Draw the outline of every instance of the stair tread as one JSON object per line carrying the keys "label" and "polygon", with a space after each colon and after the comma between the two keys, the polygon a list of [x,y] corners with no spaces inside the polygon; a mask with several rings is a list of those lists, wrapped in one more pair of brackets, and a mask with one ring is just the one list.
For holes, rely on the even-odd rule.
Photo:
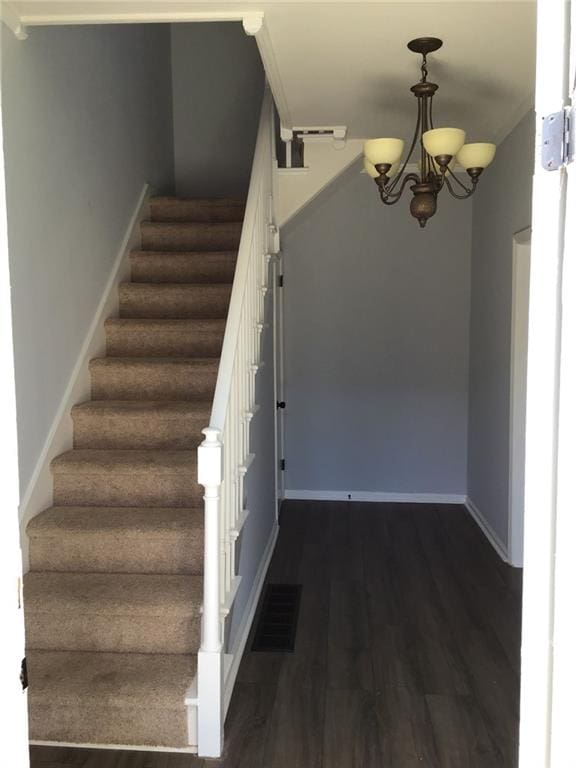
{"label": "stair tread", "polygon": [[212,405],[211,401],[204,400],[190,401],[155,401],[133,400],[91,400],[72,406],[72,416],[78,413],[93,412],[103,416],[118,415],[141,418],[153,414],[168,418],[176,418],[180,419],[205,413],[208,420]]}
{"label": "stair tread", "polygon": [[[243,221],[143,221],[141,227],[143,232],[166,231],[176,231],[181,232],[187,230],[191,231],[197,229],[201,229],[205,228],[208,230],[215,229],[232,230],[240,234],[243,225]],[[223,251],[230,249],[225,248],[217,249]]]}
{"label": "stair tread", "polygon": [[113,366],[126,365],[132,366],[139,365],[174,365],[183,366],[183,365],[218,369],[219,358],[185,357],[125,357],[105,356],[107,357],[93,358],[88,365],[96,365]]}
{"label": "stair tread", "polygon": [[96,701],[103,706],[165,709],[184,708],[185,695],[196,674],[196,655],[92,652],[68,651],[40,651],[28,650],[27,655],[28,675],[31,682],[29,695],[35,699],[43,699],[52,707],[67,705],[74,707],[87,700]]}
{"label": "stair tread", "polygon": [[196,450],[132,450],[88,449],[73,449],[63,453],[53,459],[50,466],[53,474],[136,474],[140,473],[171,474],[195,472],[197,463]]}
{"label": "stair tread", "polygon": [[53,506],[41,512],[28,523],[27,534],[33,538],[58,534],[72,535],[76,534],[84,536],[88,534],[98,535],[102,533],[115,532],[120,533],[132,531],[144,534],[170,537],[179,536],[190,532],[203,530],[204,512],[202,505],[195,507],[182,508],[178,507],[161,507],[153,508],[143,507]]}
{"label": "stair tread", "polygon": [[139,282],[127,281],[119,283],[120,292],[130,291],[139,292],[149,292],[151,291],[169,293],[167,292],[205,292],[209,291],[222,292],[230,292],[232,282]]}
{"label": "stair tread", "polygon": [[77,615],[97,613],[98,614],[128,616],[199,616],[202,602],[202,575],[119,573],[85,573],[40,571],[27,573],[24,577],[24,599],[29,618],[31,613],[44,613],[73,612]]}
{"label": "stair tread", "polygon": [[226,323],[226,318],[110,318],[105,321],[105,326],[115,327],[136,328],[142,328],[148,331],[157,328],[158,330],[179,332],[186,330],[197,332],[211,332],[224,330]]}
{"label": "stair tread", "polygon": [[[229,259],[234,261],[238,255],[238,250],[193,250],[185,251],[153,250],[133,249],[130,253],[130,259],[147,258],[145,259],[158,257],[175,260],[185,259],[205,261],[205,260],[220,261]],[[161,222],[165,224],[170,222]]]}
{"label": "stair tread", "polygon": [[245,207],[245,199],[241,198],[227,197],[184,197],[164,195],[150,197],[150,204],[171,203],[169,204],[181,203],[185,204],[190,203],[212,205],[216,206],[220,205],[224,206],[235,205]]}

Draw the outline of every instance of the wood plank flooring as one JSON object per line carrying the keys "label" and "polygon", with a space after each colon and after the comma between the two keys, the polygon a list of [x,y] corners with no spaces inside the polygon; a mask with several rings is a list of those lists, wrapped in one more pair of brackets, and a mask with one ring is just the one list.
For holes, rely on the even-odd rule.
{"label": "wood plank flooring", "polygon": [[222,761],[206,761],[186,755],[32,747],[32,768],[310,768],[515,768],[517,762],[520,638],[521,572],[503,564],[465,510],[459,506],[286,502],[283,508],[280,535],[268,576],[269,582],[303,584],[295,653],[252,653],[250,640],[241,665],[226,724],[226,751]]}

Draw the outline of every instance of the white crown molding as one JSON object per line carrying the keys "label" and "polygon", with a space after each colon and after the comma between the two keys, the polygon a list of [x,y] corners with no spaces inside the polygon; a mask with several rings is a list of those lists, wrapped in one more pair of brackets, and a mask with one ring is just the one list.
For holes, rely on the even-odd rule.
{"label": "white crown molding", "polygon": [[154,4],[145,2],[113,3],[78,2],[56,3],[44,2],[46,3],[34,3],[30,11],[24,3],[22,12],[16,12],[21,24],[28,26],[99,24],[130,23],[160,23],[228,21],[242,22],[246,13],[240,9],[230,8],[224,11],[200,9],[194,9],[194,3]]}
{"label": "white crown molding", "polygon": [[22,41],[27,39],[28,35],[26,27],[22,22],[20,16],[11,3],[7,2],[2,2],[0,5],[0,13],[2,20],[6,25],[14,34],[17,39]]}
{"label": "white crown molding", "polygon": [[257,13],[245,13],[242,19],[245,33],[255,38],[263,64],[266,75],[280,120],[281,125],[290,130],[293,124],[284,88],[266,21],[264,13]]}
{"label": "white crown molding", "polygon": [[242,21],[245,33],[250,36],[254,36],[261,31],[264,23],[264,14],[261,12],[254,12],[245,14]]}

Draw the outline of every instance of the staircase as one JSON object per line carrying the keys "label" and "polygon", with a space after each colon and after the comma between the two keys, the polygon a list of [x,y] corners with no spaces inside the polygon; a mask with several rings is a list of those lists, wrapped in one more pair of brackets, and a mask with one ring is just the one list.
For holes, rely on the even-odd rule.
{"label": "staircase", "polygon": [[203,600],[204,526],[203,488],[197,484],[197,448],[202,439],[201,431],[209,422],[244,215],[244,205],[235,200],[185,200],[158,197],[150,202],[150,220],[141,225],[141,249],[131,254],[131,280],[119,288],[119,317],[106,320],[107,355],[91,361],[92,399],[73,407],[74,448],[52,460],[53,505],[29,522],[30,568],[24,582],[29,688],[30,737],[33,741],[190,748],[191,740],[185,699],[195,677],[201,636],[200,617]]}

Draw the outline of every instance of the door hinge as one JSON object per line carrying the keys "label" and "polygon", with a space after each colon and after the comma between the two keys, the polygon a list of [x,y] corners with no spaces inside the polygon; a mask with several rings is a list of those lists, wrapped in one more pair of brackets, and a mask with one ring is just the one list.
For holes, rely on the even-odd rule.
{"label": "door hinge", "polygon": [[23,690],[26,690],[28,686],[27,662],[26,657],[25,656],[21,662],[20,676],[20,680],[21,684]]}
{"label": "door hinge", "polygon": [[283,274],[278,276],[278,286],[282,288],[283,286],[284,288],[284,276]]}
{"label": "door hinge", "polygon": [[574,161],[575,117],[575,107],[566,107],[562,110],[546,116],[544,120],[542,132],[541,162],[544,169],[554,171]]}
{"label": "door hinge", "polygon": [[286,467],[286,463],[285,459],[281,459],[280,462],[280,469],[281,471],[285,471]]}

